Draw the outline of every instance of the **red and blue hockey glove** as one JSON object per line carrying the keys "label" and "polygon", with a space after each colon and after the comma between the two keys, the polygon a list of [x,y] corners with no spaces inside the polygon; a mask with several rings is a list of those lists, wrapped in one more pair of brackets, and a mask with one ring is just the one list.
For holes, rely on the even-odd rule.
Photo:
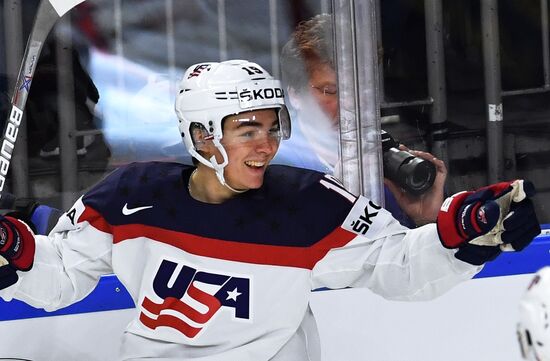
{"label": "red and blue hockey glove", "polygon": [[15,270],[26,271],[30,270],[33,264],[35,249],[35,245],[34,236],[28,226],[15,218],[0,216],[0,266],[7,264]]}
{"label": "red and blue hockey glove", "polygon": [[463,261],[476,265],[480,265],[497,257],[501,251],[519,251],[526,247],[541,231],[532,202],[529,198],[535,194],[535,188],[531,182],[522,180],[517,180],[510,182],[503,182],[484,187],[474,192],[460,192],[446,199],[439,212],[437,222],[437,228],[440,239],[444,247],[453,249],[458,248],[455,257]]}

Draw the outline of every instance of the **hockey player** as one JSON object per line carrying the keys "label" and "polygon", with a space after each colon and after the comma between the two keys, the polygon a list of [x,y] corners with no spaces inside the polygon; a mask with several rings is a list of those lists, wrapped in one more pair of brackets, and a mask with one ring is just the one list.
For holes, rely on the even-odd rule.
{"label": "hockey player", "polygon": [[519,311],[520,321],[517,327],[517,333],[521,351],[522,357],[527,360],[540,361],[550,361],[550,331],[548,327],[548,323],[550,308],[550,267],[546,266],[536,272],[527,290],[521,299]]}
{"label": "hockey player", "polygon": [[367,287],[387,298],[407,300],[420,292],[430,299],[478,273],[483,263],[499,254],[501,249],[522,250],[540,231],[529,196],[535,192],[530,183],[520,180],[496,184],[475,192],[463,192],[446,199],[436,222],[411,230],[400,225],[387,211],[366,198],[349,194],[335,178],[313,171],[285,166],[269,166],[282,140],[290,137],[290,122],[280,84],[256,63],[236,60],[218,63],[200,63],[189,68],[182,79],[175,104],[183,141],[197,161],[196,168],[174,163],[136,163],[118,169],[84,195],[63,215],[49,236],[35,236],[22,221],[8,216],[0,219],[0,254],[3,261],[0,296],[7,301],[15,298],[46,310],[54,310],[76,302],[89,294],[102,274],[115,273],[134,299],[138,311],[123,336],[120,359],[191,360],[307,360],[306,347],[296,333],[307,311],[312,288]]}

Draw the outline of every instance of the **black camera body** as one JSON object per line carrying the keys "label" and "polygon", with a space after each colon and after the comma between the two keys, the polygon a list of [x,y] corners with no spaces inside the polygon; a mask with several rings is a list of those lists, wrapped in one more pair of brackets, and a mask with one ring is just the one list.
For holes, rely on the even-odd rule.
{"label": "black camera body", "polygon": [[408,152],[399,149],[399,143],[388,133],[381,129],[383,157],[383,164],[384,176],[400,185],[407,192],[414,195],[421,195],[432,187],[436,174],[436,170],[435,165],[431,162],[415,156]]}

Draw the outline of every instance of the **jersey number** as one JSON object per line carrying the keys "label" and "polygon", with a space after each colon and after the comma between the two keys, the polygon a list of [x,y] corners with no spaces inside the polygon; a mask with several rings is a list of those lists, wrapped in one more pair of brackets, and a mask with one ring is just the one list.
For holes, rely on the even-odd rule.
{"label": "jersey number", "polygon": [[355,196],[344,188],[340,181],[333,176],[326,174],[325,173],[324,179],[321,179],[320,182],[322,185],[328,189],[332,190],[336,192],[348,200],[352,203],[354,203],[357,198],[356,196]]}

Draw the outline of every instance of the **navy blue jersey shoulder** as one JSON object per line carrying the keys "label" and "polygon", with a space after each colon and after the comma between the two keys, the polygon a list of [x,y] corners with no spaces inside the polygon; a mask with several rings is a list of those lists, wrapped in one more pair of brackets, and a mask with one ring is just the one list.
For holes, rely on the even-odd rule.
{"label": "navy blue jersey shoulder", "polygon": [[84,204],[98,211],[112,225],[134,224],[152,226],[205,237],[238,242],[272,245],[299,246],[309,246],[316,243],[342,224],[353,204],[337,192],[326,187],[327,179],[319,172],[292,167],[275,165],[268,167],[265,175],[264,184],[260,189],[248,191],[222,204],[208,204],[197,201],[189,195],[188,186],[189,178],[194,168],[176,163],[157,162],[131,164],[114,172],[85,195],[83,199]]}

